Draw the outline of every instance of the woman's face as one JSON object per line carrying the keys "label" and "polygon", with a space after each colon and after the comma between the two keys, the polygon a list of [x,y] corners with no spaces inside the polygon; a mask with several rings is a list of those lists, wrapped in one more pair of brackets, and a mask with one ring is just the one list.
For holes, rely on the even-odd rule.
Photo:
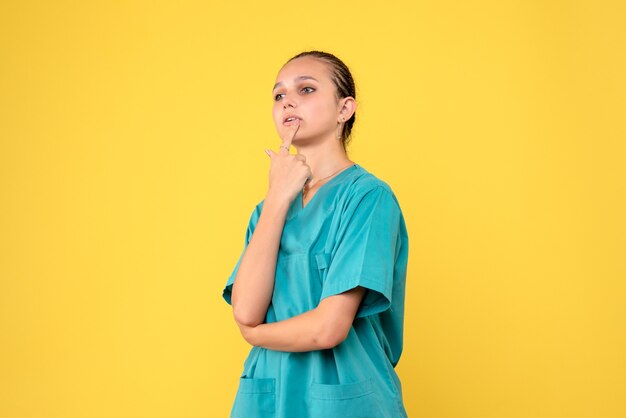
{"label": "woman's face", "polygon": [[273,91],[273,119],[279,134],[284,140],[288,131],[293,132],[293,125],[298,122],[284,120],[290,116],[300,119],[297,134],[293,140],[294,144],[314,141],[323,138],[331,137],[336,138],[338,127],[340,105],[336,96],[336,88],[330,77],[329,68],[327,64],[315,58],[305,56],[294,60],[286,64],[279,72],[276,79],[276,85]]}

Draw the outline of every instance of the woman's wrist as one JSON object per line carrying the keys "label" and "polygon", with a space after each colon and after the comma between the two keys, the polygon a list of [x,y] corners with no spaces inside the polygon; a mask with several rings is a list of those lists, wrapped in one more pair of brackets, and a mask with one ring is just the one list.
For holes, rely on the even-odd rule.
{"label": "woman's wrist", "polygon": [[270,188],[268,191],[264,200],[263,207],[270,207],[274,210],[279,211],[283,211],[286,213],[290,205],[292,200],[288,199],[290,198],[281,193]]}

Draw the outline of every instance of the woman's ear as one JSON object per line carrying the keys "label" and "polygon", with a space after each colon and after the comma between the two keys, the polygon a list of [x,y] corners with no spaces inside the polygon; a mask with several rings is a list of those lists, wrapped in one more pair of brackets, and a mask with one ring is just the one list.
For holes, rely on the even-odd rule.
{"label": "woman's ear", "polygon": [[340,102],[340,106],[339,121],[343,118],[344,122],[349,120],[356,111],[356,102],[353,97],[349,96],[349,97],[342,98]]}

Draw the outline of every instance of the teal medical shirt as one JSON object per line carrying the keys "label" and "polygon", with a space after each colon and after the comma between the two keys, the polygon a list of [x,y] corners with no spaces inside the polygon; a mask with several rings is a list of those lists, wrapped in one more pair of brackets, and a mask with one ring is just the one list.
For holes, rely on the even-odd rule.
{"label": "teal medical shirt", "polygon": [[[303,209],[301,193],[296,197],[288,210],[277,257],[274,291],[266,316],[267,323],[285,320],[316,308],[322,299],[362,286],[366,292],[347,337],[344,341],[332,349],[303,352],[285,352],[253,347],[245,361],[231,413],[233,418],[357,418],[394,418],[407,416],[403,405],[401,383],[394,369],[402,353],[405,289],[408,255],[408,237],[405,222],[397,200],[390,186],[356,163],[344,170],[320,187]],[[263,205],[261,200],[252,213],[246,233],[244,252],[257,224]],[[230,305],[232,287],[243,253],[224,287],[223,297]]]}

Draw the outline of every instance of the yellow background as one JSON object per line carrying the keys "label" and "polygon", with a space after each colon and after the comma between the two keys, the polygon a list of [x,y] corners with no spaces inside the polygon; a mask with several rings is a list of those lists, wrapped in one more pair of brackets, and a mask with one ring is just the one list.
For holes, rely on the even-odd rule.
{"label": "yellow background", "polygon": [[266,191],[269,160],[263,150],[280,144],[271,117],[271,88],[280,65],[297,52],[314,48],[335,53],[351,67],[357,83],[357,120],[349,157],[392,185],[404,212],[410,235],[405,344],[399,370],[409,416],[431,418],[606,418],[626,416],[626,222],[626,169],[626,4],[622,1],[456,1],[231,2],[75,1],[1,1],[0,7],[0,416],[9,418],[228,417],[248,345],[242,340],[220,292],[241,251],[249,215]]}

